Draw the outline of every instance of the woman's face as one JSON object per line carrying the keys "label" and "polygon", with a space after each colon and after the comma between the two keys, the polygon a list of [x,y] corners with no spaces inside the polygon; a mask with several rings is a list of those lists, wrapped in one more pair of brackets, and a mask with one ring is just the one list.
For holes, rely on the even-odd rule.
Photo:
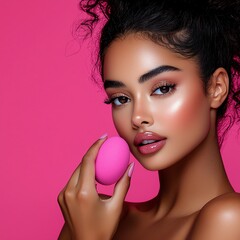
{"label": "woman's face", "polygon": [[116,128],[120,136],[126,140],[133,154],[145,168],[152,170],[159,170],[170,166],[187,156],[201,144],[208,135],[210,127],[210,106],[208,98],[204,92],[203,85],[199,75],[199,70],[195,61],[190,59],[185,59],[179,55],[149,40],[133,34],[130,34],[123,38],[113,42],[107,50],[104,59],[103,74],[104,72],[104,85],[108,98],[107,102],[111,102],[113,119]]}

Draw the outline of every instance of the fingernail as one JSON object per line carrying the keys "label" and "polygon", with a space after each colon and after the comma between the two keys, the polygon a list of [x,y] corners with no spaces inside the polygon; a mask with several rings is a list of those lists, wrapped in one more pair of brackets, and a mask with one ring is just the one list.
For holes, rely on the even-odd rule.
{"label": "fingernail", "polygon": [[106,133],[102,135],[99,139],[104,139],[109,135]]}
{"label": "fingernail", "polygon": [[128,172],[128,176],[131,177],[132,176],[135,163],[133,162],[132,162],[129,168]]}

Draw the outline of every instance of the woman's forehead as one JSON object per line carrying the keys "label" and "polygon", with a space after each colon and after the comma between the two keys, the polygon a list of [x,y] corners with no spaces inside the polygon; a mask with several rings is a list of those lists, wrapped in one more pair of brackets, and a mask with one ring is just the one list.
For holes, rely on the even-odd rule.
{"label": "woman's forehead", "polygon": [[134,70],[139,76],[153,69],[159,68],[161,66],[171,66],[178,69],[187,68],[193,67],[194,71],[198,70],[197,62],[193,59],[188,59],[184,58],[180,55],[171,50],[156,43],[149,39],[143,38],[132,34],[120,39],[115,40],[109,47],[106,51],[104,58],[103,70],[104,78],[109,77],[113,77],[110,75],[122,75],[123,71],[127,74],[132,74]]}

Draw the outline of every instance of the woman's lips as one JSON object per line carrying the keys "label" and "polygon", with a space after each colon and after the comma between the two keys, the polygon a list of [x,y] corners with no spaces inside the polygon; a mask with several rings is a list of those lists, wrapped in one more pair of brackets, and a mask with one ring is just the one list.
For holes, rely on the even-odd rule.
{"label": "woman's lips", "polygon": [[155,133],[151,132],[146,132],[142,133],[138,133],[135,138],[134,140],[134,144],[137,148],[140,153],[145,155],[154,153],[158,151],[165,145],[166,139],[166,138],[159,135]]}

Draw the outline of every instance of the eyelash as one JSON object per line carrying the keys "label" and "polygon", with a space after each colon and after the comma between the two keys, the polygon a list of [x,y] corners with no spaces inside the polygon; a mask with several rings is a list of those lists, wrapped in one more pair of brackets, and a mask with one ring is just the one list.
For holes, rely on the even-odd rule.
{"label": "eyelash", "polygon": [[[160,86],[155,87],[153,90],[151,95],[159,95],[157,96],[172,94],[175,89],[176,85],[176,84],[167,83],[163,83],[161,84],[160,85]],[[118,95],[120,96],[111,97],[104,100],[104,103],[107,104],[113,104],[113,103],[115,100],[120,98],[121,97],[127,98],[128,99],[126,103],[130,100],[127,96],[123,95]],[[168,88],[169,91],[166,93],[158,94],[154,94],[155,91],[156,93],[156,90],[163,88],[163,87]],[[120,106],[124,104],[126,104],[124,103],[122,104],[116,105],[115,103],[115,106]],[[160,90],[161,91],[164,89]]]}
{"label": "eyelash", "polygon": [[[153,92],[152,95],[161,95],[159,96],[164,95],[172,94],[175,89],[176,85],[177,84],[169,83],[161,83],[160,85],[156,87],[156,85],[154,88],[152,92]],[[156,90],[160,89],[162,91],[164,90],[160,88],[168,88],[169,91],[166,93],[159,94],[155,94],[153,93],[157,91]]]}
{"label": "eyelash", "polygon": [[120,95],[118,96],[112,97],[105,99],[104,103],[107,104],[112,104],[115,100],[121,98],[119,97],[124,97],[128,99],[130,99],[126,96],[124,95]]}

